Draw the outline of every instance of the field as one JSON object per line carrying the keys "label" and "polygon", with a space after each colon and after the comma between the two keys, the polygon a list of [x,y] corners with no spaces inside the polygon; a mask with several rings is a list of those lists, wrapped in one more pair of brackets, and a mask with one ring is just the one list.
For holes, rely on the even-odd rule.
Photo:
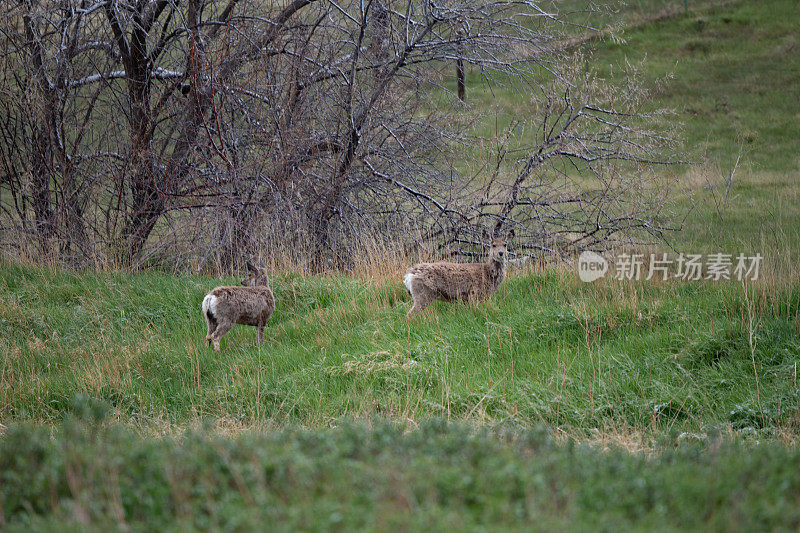
{"label": "field", "polygon": [[[410,303],[398,266],[372,275],[277,273],[271,278],[278,305],[259,346],[254,329],[239,326],[224,337],[219,355],[205,346],[200,301],[209,288],[241,279],[158,272],[71,272],[2,259],[0,269],[0,530],[94,529],[256,529],[268,524],[280,530],[510,529],[797,529],[800,525],[798,476],[800,424],[800,275],[799,131],[800,14],[794,1],[689,3],[689,14],[682,13],[683,2],[631,2],[622,42],[588,40],[591,66],[612,80],[622,62],[640,63],[646,80],[673,76],[654,93],[653,107],[673,107],[682,123],[688,165],[666,169],[677,177],[674,211],[686,220],[670,244],[683,253],[763,253],[764,267],[759,281],[615,281],[581,282],[570,264],[516,268],[490,302],[466,305],[434,304],[414,322],[405,319]],[[498,122],[525,110],[524,98],[496,90]],[[490,107],[488,93],[473,73],[467,95],[472,105]],[[487,117],[477,134],[489,136],[496,118]]]}
{"label": "field", "polygon": [[569,271],[520,272],[506,283],[489,303],[461,306],[437,303],[419,320],[410,323],[405,316],[411,300],[397,279],[360,280],[343,276],[305,277],[284,274],[272,280],[279,305],[260,348],[252,328],[238,327],[222,339],[224,349],[219,355],[204,346],[205,324],[198,306],[213,281],[201,277],[148,274],[73,274],[9,265],[0,269],[1,307],[6,334],[0,341],[7,358],[0,374],[0,417],[49,423],[62,419],[76,391],[110,403],[118,419],[150,433],[174,432],[208,417],[233,428],[270,427],[294,424],[320,428],[343,418],[366,420],[387,417],[411,422],[433,417],[491,423],[510,421],[528,427],[544,422],[580,440],[598,434],[646,440],[668,430],[695,431],[744,429],[774,436],[793,436],[800,424],[796,371],[800,293],[796,286],[776,282],[747,286],[724,282],[601,282],[585,284]]}
{"label": "field", "polygon": [[[798,189],[800,166],[797,141],[800,136],[800,106],[795,96],[800,85],[800,56],[795,52],[800,45],[797,29],[800,18],[795,1],[777,1],[765,3],[737,3],[699,11],[678,19],[660,21],[624,34],[626,45],[608,44],[598,48],[595,59],[602,73],[611,76],[611,66],[626,60],[635,63],[645,60],[643,68],[649,78],[673,76],[657,93],[657,105],[676,110],[684,128],[685,149],[688,157],[699,164],[684,172],[681,199],[676,207],[679,212],[689,212],[684,231],[673,237],[676,247],[706,252],[721,249],[769,250],[796,258],[800,249],[800,215]],[[726,197],[728,180],[741,153],[741,160]]]}

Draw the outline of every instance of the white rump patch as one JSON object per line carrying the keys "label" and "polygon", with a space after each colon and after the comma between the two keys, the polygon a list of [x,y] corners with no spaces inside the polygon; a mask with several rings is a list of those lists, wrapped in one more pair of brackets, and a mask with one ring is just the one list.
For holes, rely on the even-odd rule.
{"label": "white rump patch", "polygon": [[409,272],[404,276],[403,281],[409,292],[410,294],[412,291],[412,285],[413,273]]}
{"label": "white rump patch", "polygon": [[217,297],[209,293],[205,297],[202,303],[202,309],[205,316],[210,309],[212,315],[215,317],[217,316],[216,310],[217,304]]}

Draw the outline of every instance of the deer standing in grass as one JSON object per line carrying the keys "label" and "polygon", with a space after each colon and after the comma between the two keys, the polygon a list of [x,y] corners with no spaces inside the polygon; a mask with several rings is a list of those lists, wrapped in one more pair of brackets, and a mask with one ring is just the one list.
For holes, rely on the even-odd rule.
{"label": "deer standing in grass", "polygon": [[265,265],[261,263],[257,268],[247,261],[248,275],[242,282],[241,286],[221,286],[214,289],[206,295],[202,303],[202,309],[207,322],[208,329],[206,340],[209,346],[213,343],[215,351],[220,351],[220,338],[224,335],[236,324],[255,326],[257,330],[259,343],[263,341],[264,326],[275,310],[275,301],[274,296],[269,286],[269,281]]}
{"label": "deer standing in grass", "polygon": [[[435,300],[450,301],[476,301],[488,299],[494,294],[505,277],[506,271],[507,239],[497,236],[491,243],[487,263],[453,263],[449,262],[423,263],[412,266],[405,275],[404,282],[413,299],[413,305],[408,314],[409,318],[421,312]],[[513,230],[506,235],[508,239],[513,238]]]}

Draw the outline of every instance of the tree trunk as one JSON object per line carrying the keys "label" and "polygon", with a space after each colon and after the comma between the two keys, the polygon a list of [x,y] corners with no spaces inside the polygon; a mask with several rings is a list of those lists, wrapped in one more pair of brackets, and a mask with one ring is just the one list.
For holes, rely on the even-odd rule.
{"label": "tree trunk", "polygon": [[51,203],[50,178],[50,166],[48,162],[50,151],[50,142],[48,133],[37,128],[34,134],[31,175],[31,199],[35,220],[35,229],[42,257],[48,257],[52,250],[52,241],[55,234],[55,218]]}
{"label": "tree trunk", "polygon": [[460,56],[457,60],[456,70],[457,84],[458,97],[463,103],[465,100],[465,79],[463,60]]}
{"label": "tree trunk", "polygon": [[50,254],[55,230],[55,218],[51,203],[51,193],[50,186],[52,153],[51,134],[50,129],[53,125],[54,108],[53,89],[46,75],[43,47],[33,21],[29,15],[25,15],[23,19],[31,63],[35,69],[32,79],[33,85],[30,89],[35,91],[39,97],[40,109],[35,110],[40,117],[40,122],[33,127],[33,140],[31,148],[31,201],[34,212],[36,233],[42,255],[46,257]]}
{"label": "tree trunk", "polygon": [[457,81],[457,93],[460,101],[464,102],[466,98],[465,91],[465,74],[463,60],[463,46],[460,40],[462,34],[458,34],[459,39],[457,47],[456,75]]}

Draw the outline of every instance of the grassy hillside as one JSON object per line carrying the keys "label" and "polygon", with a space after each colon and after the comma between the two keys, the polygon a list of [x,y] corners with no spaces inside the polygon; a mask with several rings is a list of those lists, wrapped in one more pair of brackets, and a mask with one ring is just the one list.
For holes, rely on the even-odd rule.
{"label": "grassy hillside", "polygon": [[[684,171],[678,209],[689,213],[684,232],[673,237],[677,247],[695,250],[746,248],[763,251],[772,250],[798,258],[800,254],[800,157],[798,150],[800,126],[800,10],[794,0],[771,0],[767,2],[730,2],[717,7],[692,9],[688,15],[658,21],[624,32],[625,44],[606,42],[596,45],[593,61],[603,75],[613,77],[614,68],[626,61],[643,63],[644,74],[651,79],[673,75],[655,95],[654,105],[675,109],[684,125],[685,149],[697,166]],[[726,194],[727,180],[741,152],[741,163]]]}
{"label": "grassy hillside", "polygon": [[[724,250],[762,251],[800,259],[800,119],[800,11],[795,0],[772,0],[765,2],[728,1],[722,2],[689,0],[689,13],[684,12],[682,1],[639,0],[628,3],[615,18],[630,22],[630,26],[616,33],[624,42],[607,39],[589,41],[580,48],[588,53],[587,68],[595,69],[602,78],[618,82],[627,62],[638,67],[645,85],[653,88],[650,106],[675,110],[675,120],[682,122],[682,148],[693,165],[665,168],[663,172],[678,175],[678,186],[673,194],[675,219],[684,230],[668,236],[672,245],[680,251],[702,253]],[[474,71],[469,77],[468,102],[488,115],[475,129],[477,136],[493,138],[514,118],[530,114],[527,97],[509,86],[484,87],[481,75]],[[587,5],[583,2],[564,2],[558,4],[564,12]],[[728,179],[741,153],[741,160],[728,188]],[[598,19],[582,15],[578,20],[587,22]],[[611,20],[601,17],[598,25]]]}
{"label": "grassy hillside", "polygon": [[[652,107],[673,109],[684,126],[684,147],[691,160],[702,163],[706,159],[727,169],[733,166],[742,144],[746,164],[756,171],[797,173],[799,163],[796,140],[800,135],[798,88],[800,84],[800,13],[794,0],[770,0],[762,2],[689,0],[690,11],[684,12],[681,0],[637,0],[630,2],[613,1],[604,3],[622,10],[612,15],[601,16],[591,13],[569,16],[578,22],[603,28],[606,23],[628,22],[613,30],[617,39],[605,38],[590,40],[579,49],[588,53],[585,65],[609,81],[619,81],[626,62],[639,66],[645,83],[657,90],[650,102]],[[484,77],[475,70],[468,75],[468,103],[488,112],[496,107],[503,125],[513,117],[529,113],[528,99],[510,86],[484,87]],[[560,12],[567,13],[586,8],[586,2],[568,0],[555,3]],[[495,116],[489,116],[478,126],[477,133],[490,137],[496,130]]]}
{"label": "grassy hillside", "polygon": [[526,427],[543,421],[582,438],[597,430],[620,434],[654,433],[673,428],[689,431],[744,429],[770,434],[795,433],[800,423],[800,398],[796,376],[800,298],[797,287],[763,282],[747,288],[731,283],[694,283],[610,282],[586,285],[570,272],[521,273],[505,283],[492,301],[477,305],[434,304],[421,320],[406,321],[409,298],[399,279],[362,280],[338,276],[322,277],[277,276],[273,281],[278,306],[259,348],[253,328],[238,326],[223,339],[223,351],[218,355],[204,345],[205,323],[199,308],[204,293],[219,283],[237,281],[157,274],[74,274],[10,265],[0,266],[0,351],[0,422],[31,420],[48,423],[62,418],[76,392],[109,402],[120,420],[157,431],[184,426],[201,417],[214,417],[234,426],[326,425],[342,417],[418,420],[432,416],[486,422],[513,421]]}
{"label": "grassy hillside", "polygon": [[800,85],[800,12],[793,0],[771,0],[767,2],[730,2],[715,7],[694,8],[686,15],[653,22],[622,32],[624,43],[603,42],[594,45],[593,62],[604,76],[613,78],[612,67],[626,60],[637,63],[645,59],[644,68],[649,78],[674,76],[657,95],[656,104],[675,109],[685,126],[686,148],[696,161],[706,157],[728,170],[734,164],[740,143],[744,148],[745,162],[754,170],[772,172],[797,172],[799,163],[796,140],[800,137],[798,89]]}

